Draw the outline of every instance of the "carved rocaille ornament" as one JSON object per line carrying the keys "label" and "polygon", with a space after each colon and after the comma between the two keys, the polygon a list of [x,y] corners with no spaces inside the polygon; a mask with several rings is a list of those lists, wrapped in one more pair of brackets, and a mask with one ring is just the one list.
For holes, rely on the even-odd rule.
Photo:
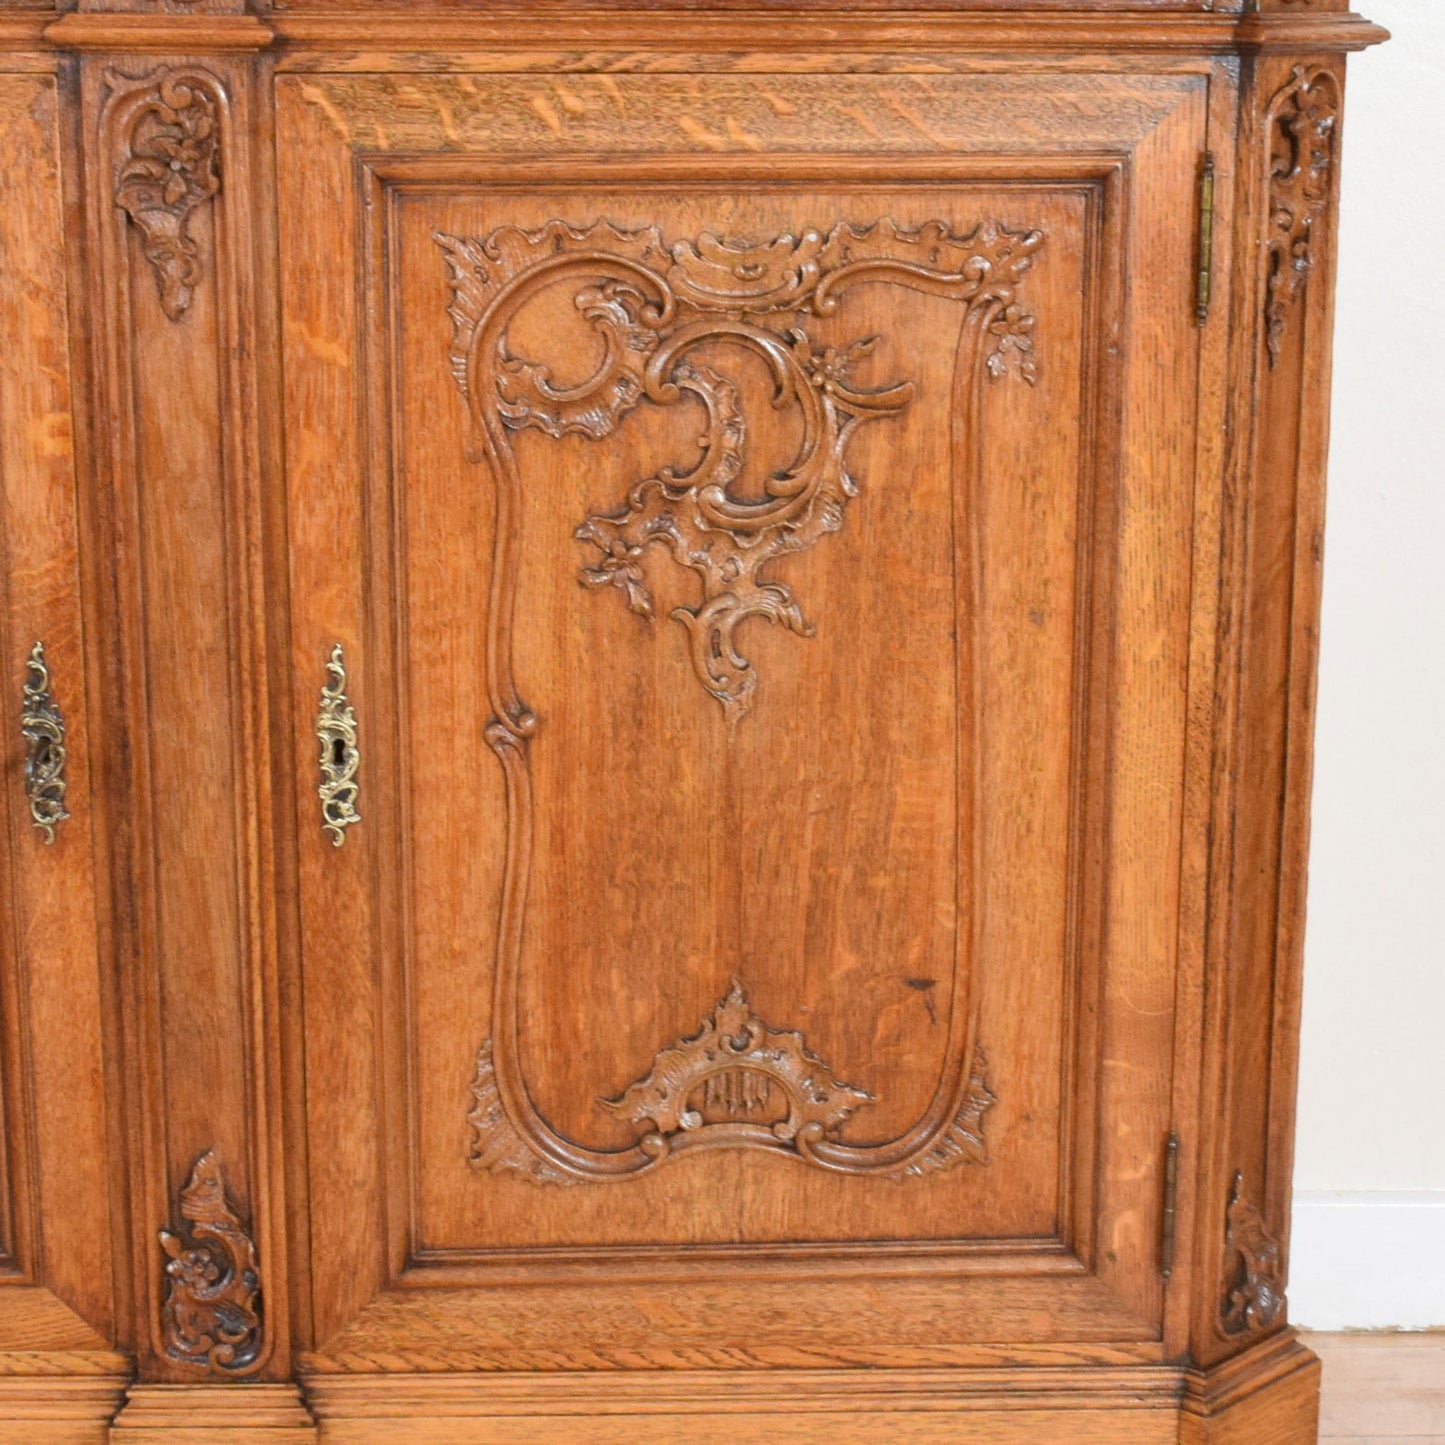
{"label": "carved rocaille ornament", "polygon": [[42,643],[37,641],[26,661],[26,679],[22,686],[21,730],[26,744],[23,772],[25,788],[33,826],[40,831],[46,844],[54,844],[58,825],[70,817],[64,801],[68,786],[64,774],[67,754],[64,719],[50,692],[50,677]]}
{"label": "carved rocaille ornament", "polygon": [[1266,343],[1271,369],[1278,367],[1291,315],[1306,286],[1317,260],[1318,231],[1327,213],[1336,149],[1340,95],[1337,81],[1329,71],[1295,67],[1290,83],[1275,96],[1268,110],[1269,168],[1269,217],[1265,245],[1266,283]]}
{"label": "carved rocaille ornament", "polygon": [[[812,1165],[847,1173],[880,1174],[895,1181],[965,1163],[987,1162],[982,1119],[995,1100],[984,1081],[985,1059],[978,1050],[963,1102],[948,1128],[923,1149],[877,1168],[869,1150],[841,1144],[838,1131],[855,1112],[875,1101],[868,1091],[837,1081],[824,1061],[810,1050],[799,1032],[773,1028],[757,1017],[737,979],[696,1033],[659,1050],[649,1072],[616,1097],[598,1101],[609,1113],[638,1128],[636,1173],[693,1149],[728,1147],[782,1152]],[[499,1096],[490,1039],[479,1050],[472,1090],[474,1106],[468,1118],[475,1133],[469,1163],[483,1172],[517,1171],[536,1181],[567,1184],[621,1176],[563,1169],[528,1147],[509,1122]]]}
{"label": "carved rocaille ornament", "polygon": [[1226,1219],[1226,1288],[1221,1317],[1223,1333],[1233,1336],[1262,1332],[1284,1319],[1284,1285],[1279,1246],[1268,1231],[1258,1208],[1245,1196],[1243,1173],[1235,1174]]}
{"label": "carved rocaille ornament", "polygon": [[[580,569],[584,585],[619,589],[632,612],[651,619],[654,603],[643,573],[644,553],[655,543],[699,577],[701,600],[671,613],[687,629],[696,676],[734,726],[752,706],[758,675],[739,649],[737,630],[749,618],[763,618],[805,637],[813,630],[789,587],[767,575],[770,562],[809,549],[842,526],[844,509],[860,488],[844,462],[849,437],[858,426],[903,411],[915,393],[909,381],[863,390],[851,379],[878,339],[865,336],[837,349],[811,339],[806,322],[836,313],[844,292],[862,282],[887,282],[962,301],[978,347],[973,361],[994,378],[1014,367],[1030,383],[1036,377],[1031,317],[1018,302],[1016,287],[1043,241],[1042,233],[987,224],[964,236],[938,221],[909,231],[886,219],[862,228],[843,222],[754,244],[708,236],[668,243],[657,228],[625,232],[603,222],[582,230],[555,221],[533,232],[506,226],[479,240],[437,234],[452,279],[453,366],[487,457],[514,488],[516,463],[506,434],[533,427],[552,437],[606,438],[642,401],[669,407],[690,396],[707,416],[696,459],[636,481],[620,511],[586,516],[575,533],[596,555]],[[796,408],[802,436],[794,463],[765,481],[762,498],[743,498],[731,490],[743,468],[749,428],[737,384],[695,356],[700,348],[722,345],[759,357],[772,377],[774,406]],[[514,355],[508,343],[507,324],[538,292],[563,283],[575,289],[575,305],[603,342],[603,360],[591,377],[575,387],[556,384],[547,363]]]}
{"label": "carved rocaille ornament", "polygon": [[178,320],[190,307],[194,289],[204,275],[205,257],[191,230],[192,214],[220,191],[219,150],[219,81],[202,71],[161,69],[141,78],[107,70],[105,80],[122,108],[115,179],[115,202],[139,229],[146,257],[154,272],[162,308],[169,319]]}
{"label": "carved rocaille ornament", "polygon": [[159,1237],[165,1256],[166,1291],[162,1307],[162,1329],[166,1353],[172,1360],[222,1376],[245,1376],[261,1363],[262,1333],[259,1266],[254,1245],[227,1201],[223,1175],[213,1150],[199,1158],[180,1197],[180,1212],[185,1224],[180,1231],[161,1230]]}
{"label": "carved rocaille ornament", "polygon": [[[882,219],[865,227],[845,222],[753,243],[702,237],[668,243],[656,226],[629,232],[602,221],[581,229],[556,220],[532,231],[506,225],[479,239],[437,234],[451,283],[452,367],[469,407],[477,459],[488,461],[498,495],[485,666],[491,717],[484,731],[507,780],[508,833],[490,1031],[475,1060],[470,1161],[480,1171],[516,1171],[535,1181],[567,1183],[634,1177],[689,1149],[720,1146],[765,1149],[838,1173],[898,1180],[986,1158],[980,1121],[992,1103],[964,1005],[952,1007],[937,1087],[914,1124],[885,1144],[853,1145],[840,1138],[847,1114],[867,1101],[861,1091],[836,1083],[796,1036],[757,1021],[741,994],[725,998],[699,1037],[666,1047],[651,1076],[654,1084],[675,1064],[698,1070],[672,1114],[638,1114],[635,1142],[618,1149],[597,1149],[560,1134],[538,1111],[522,1073],[519,988],[534,809],[529,754],[540,718],[519,696],[513,673],[512,640],[521,556],[522,481],[511,437],[528,428],[554,438],[607,439],[643,401],[668,409],[688,397],[703,410],[701,429],[691,406],[678,417],[696,457],[636,481],[618,512],[584,517],[576,534],[593,552],[581,570],[584,584],[619,589],[634,612],[650,617],[654,603],[642,569],[645,550],[656,542],[699,578],[701,597],[674,613],[689,632],[695,674],[734,727],[751,706],[758,678],[736,643],[740,623],[758,616],[805,635],[809,627],[789,588],[767,574],[768,565],[841,529],[845,505],[860,490],[844,460],[849,436],[864,422],[896,415],[914,396],[907,380],[865,389],[853,375],[876,345],[868,335],[829,346],[817,334],[853,285],[883,283],[962,302],[953,402],[973,418],[982,385],[1011,371],[1034,381],[1033,321],[1017,290],[1044,241],[1043,233],[986,223],[966,234],[939,221],[908,230]],[[793,463],[766,480],[760,497],[736,492],[748,436],[740,386],[718,368],[731,350],[767,371],[774,406],[793,411],[801,440]],[[575,386],[557,382],[545,362],[516,354],[508,330],[532,300],[559,286],[597,336],[601,361]],[[609,1107],[638,1109],[646,1080]]]}

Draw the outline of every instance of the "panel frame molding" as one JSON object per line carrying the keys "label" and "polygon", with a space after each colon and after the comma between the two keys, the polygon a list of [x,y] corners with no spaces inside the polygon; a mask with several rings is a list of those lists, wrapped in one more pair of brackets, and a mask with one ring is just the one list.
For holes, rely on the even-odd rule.
{"label": "panel frame molding", "polygon": [[[92,662],[111,748],[104,811],[113,932],[108,944],[125,1065],[125,1150],[129,1197],[130,1342],[147,1381],[199,1382],[226,1372],[173,1356],[165,1338],[165,1260],[159,1236],[177,1217],[194,1159],[214,1146],[242,1212],[252,1221],[268,1299],[262,1345],[245,1373],[272,1380],[291,1376],[287,1220],[281,1152],[278,940],[285,897],[274,888],[287,822],[273,810],[270,715],[276,704],[268,635],[284,599],[263,541],[269,522],[261,485],[269,439],[254,401],[266,389],[263,238],[249,226],[265,192],[261,72],[233,54],[184,53],[173,43],[157,49],[116,50],[115,16],[95,16],[97,28],[78,63],[81,112],[99,160],[86,168],[84,208],[90,269],[85,279],[91,331],[91,445],[99,488],[88,519],[94,544],[114,560],[89,599],[92,635],[108,644]],[[234,786],[202,847],[226,839],[212,857],[232,895],[239,925],[229,957],[197,960],[173,954],[161,924],[163,880],[178,862],[153,781],[162,730],[199,719],[170,718],[156,700],[167,660],[154,628],[154,589],[170,579],[149,574],[144,553],[145,497],[172,477],[143,444],[157,423],[142,403],[170,392],[191,396],[192,441],[210,454],[190,485],[211,499],[222,519],[216,545],[227,598],[221,633],[225,655],[210,696],[222,711],[233,704]],[[186,306],[165,308],[133,218],[119,202],[135,112],[173,82],[204,92],[216,120],[218,187],[188,215],[206,259]],[[177,1030],[218,1025],[178,1014],[174,1000],[207,971],[222,979],[217,991],[234,1029],[213,1051],[226,1061],[216,1072],[176,1046]],[[164,367],[156,369],[156,343],[168,352]]]}
{"label": "panel frame molding", "polygon": [[[695,182],[700,175],[746,177],[749,159],[702,153],[525,158],[475,147],[443,101],[428,140],[413,111],[401,135],[374,130],[367,106],[343,97],[358,84],[389,84],[388,77],[277,75],[283,109],[300,103],[313,146],[335,150],[330,181],[359,219],[357,237],[368,258],[355,263],[378,285],[394,285],[395,274],[386,256],[387,198],[466,184],[545,184],[550,177],[576,183],[579,159],[597,167],[613,185],[644,177],[656,184]],[[352,1304],[338,1333],[321,1326],[321,1346],[307,1357],[312,1369],[379,1335],[380,1321],[397,1311],[409,1318],[433,1320],[420,1290],[557,1282],[589,1275],[614,1277],[624,1257],[615,1249],[452,1251],[425,1245],[415,1235],[416,1180],[399,1149],[379,1168],[387,1181],[366,1211],[387,1241],[382,1268],[351,1271],[347,1288]],[[1117,1336],[1140,1331],[1138,1308],[1148,1292],[1162,1297],[1162,1281],[1139,1280],[1140,1295],[1127,1303],[1091,1277],[1096,1224],[1092,1191],[1072,1184],[1089,1178],[1096,1146],[1088,1145],[1061,1162],[1065,1202],[1059,1235],[1006,1244],[995,1241],[864,1246],[870,1278],[969,1278],[971,1286],[990,1291],[1001,1273],[1018,1272],[1065,1283],[1057,1336],[1065,1337],[1077,1310],[1111,1313]],[[1155,113],[1132,113],[1110,148],[1086,134],[1074,150],[1008,151],[1005,171],[1010,182],[1087,180],[1116,198],[1107,209],[1116,235],[1126,212],[1117,199],[1145,147],[1154,147],[1179,106],[1201,118],[1214,81],[1229,83],[1227,68],[1196,62],[1151,78],[1161,89]],[[1095,1119],[1099,1103],[1097,1008],[1083,1001],[1096,997],[1102,981],[1097,970],[1081,979],[1064,1088],[1081,1118]],[[369,417],[385,430],[397,402],[385,379],[386,341],[374,302],[357,334],[357,357],[370,382],[357,396],[358,427]],[[898,181],[998,179],[1000,163],[959,149],[931,155],[889,140]],[[788,1250],[748,1245],[749,1259],[762,1279],[814,1279],[851,1266],[847,1249],[808,1245]],[[728,1247],[699,1246],[683,1257],[632,1249],[624,1254],[627,1277],[660,1283],[694,1277],[732,1254]],[[406,1057],[409,985],[386,968],[367,986],[380,990],[375,1022],[384,1057]],[[359,852],[344,864],[346,894],[367,899],[366,912],[404,919],[407,911],[386,868]],[[784,142],[768,159],[822,181],[857,178],[852,154],[799,153]],[[389,623],[358,645],[358,687],[367,688],[367,678],[405,675]],[[413,1088],[403,1074],[400,1087],[378,1085],[377,1110],[371,1138],[405,1138]],[[371,696],[365,705],[383,777],[398,724],[393,701]],[[377,838],[405,828],[402,801],[372,793]],[[389,596],[394,563],[369,542],[362,544],[372,589]],[[1090,464],[1113,477],[1115,441],[1091,427]],[[1105,646],[1113,610],[1097,600],[1085,623],[1093,647]],[[394,508],[388,480],[372,481],[365,514],[388,518]],[[314,620],[328,638],[357,636],[352,618],[336,610]],[[1101,761],[1076,780],[1079,799],[1097,799],[1106,774]],[[1074,924],[1075,940],[1096,934],[1103,910],[1097,906]],[[1107,711],[1107,692],[1101,671],[1093,675],[1089,706]],[[1119,407],[1118,387],[1104,386],[1096,404],[1105,417]],[[371,437],[362,448],[367,457],[390,456],[386,442]],[[394,957],[396,949],[377,934],[374,957]],[[1186,267],[1189,325],[1193,325],[1192,259]],[[314,647],[304,631],[293,638],[293,650]],[[1085,508],[1085,530],[1092,527],[1096,496]],[[1187,1057],[1170,1087],[1189,1075]],[[1122,280],[1114,274],[1111,295],[1122,295]],[[1199,727],[1197,703],[1188,726]]]}
{"label": "panel frame molding", "polygon": [[[1087,1179],[1100,1122],[1088,1097],[1061,1081],[1060,1229],[1052,1235],[1011,1240],[717,1245],[489,1247],[462,1249],[425,1244],[416,1207],[417,1184],[406,1163],[419,1157],[413,1106],[417,1060],[406,935],[394,934],[377,956],[397,958],[403,977],[379,1018],[392,1065],[408,1080],[403,1096],[408,1142],[393,1165],[387,1192],[395,1254],[392,1281],[403,1288],[564,1280],[583,1269],[601,1279],[698,1279],[708,1267],[745,1256],[766,1279],[816,1278],[842,1267],[867,1268],[881,1277],[919,1277],[939,1268],[956,1277],[994,1277],[1010,1264],[1029,1274],[1076,1278],[1090,1268],[1096,1224]],[[360,206],[373,221],[364,234],[363,274],[376,280],[369,315],[384,316],[380,278],[391,276],[394,203],[463,186],[525,188],[555,176],[573,185],[719,188],[748,184],[749,170],[720,157],[524,161],[493,155],[392,157],[371,149],[357,153],[353,174]],[[1121,232],[1123,191],[1130,161],[1126,154],[1077,156],[1008,156],[1007,178],[1087,192],[1094,214],[1090,222],[1095,258],[1103,258]],[[1098,456],[1083,456],[1077,501],[1081,537],[1076,627],[1082,631],[1112,625],[1113,597],[1094,588],[1094,515],[1112,491],[1111,444],[1101,437]],[[378,365],[367,415],[375,419],[365,454],[390,459],[368,477],[370,517],[396,516],[390,424],[395,402],[385,361],[390,344],[380,320],[369,332],[364,352]],[[1098,1038],[1087,1035],[1088,997],[1102,988],[1100,970],[1075,956],[1088,925],[1076,911],[1066,951],[1071,977],[1064,1041],[1065,1069],[1089,1078],[1098,1071]],[[1081,892],[1086,813],[1103,805],[1086,797],[1087,712],[1105,707],[1105,680],[1095,678],[1075,696],[1071,894]],[[999,161],[957,154],[945,158],[908,153],[878,186],[888,189],[940,181],[986,184],[1000,176]],[[859,184],[856,158],[782,153],[769,157],[774,175],[787,184]],[[380,774],[397,777],[408,702],[402,685],[388,701],[388,731]],[[1109,381],[1101,347],[1088,364],[1101,375],[1085,406],[1090,416],[1108,411],[1117,380]],[[411,837],[410,804],[404,790],[386,805],[396,810],[381,836]],[[1123,291],[1122,259],[1117,267],[1099,265],[1092,294],[1117,298]],[[379,844],[371,893],[380,897],[385,876],[404,878],[405,868],[386,864]],[[373,665],[401,641],[373,635],[367,645]],[[386,568],[372,577],[399,578],[399,542],[391,537]],[[399,652],[385,670],[404,679],[407,665]],[[1110,483],[1090,489],[1090,471]],[[387,915],[407,919],[410,910],[387,908]]]}

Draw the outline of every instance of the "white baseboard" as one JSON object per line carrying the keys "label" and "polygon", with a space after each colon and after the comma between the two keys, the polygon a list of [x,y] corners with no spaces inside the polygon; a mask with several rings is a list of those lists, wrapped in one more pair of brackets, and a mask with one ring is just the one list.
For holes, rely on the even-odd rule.
{"label": "white baseboard", "polygon": [[1289,1284],[1289,1313],[1292,1324],[1315,1330],[1445,1328],[1445,1191],[1417,1192],[1298,1192],[1294,1195]]}

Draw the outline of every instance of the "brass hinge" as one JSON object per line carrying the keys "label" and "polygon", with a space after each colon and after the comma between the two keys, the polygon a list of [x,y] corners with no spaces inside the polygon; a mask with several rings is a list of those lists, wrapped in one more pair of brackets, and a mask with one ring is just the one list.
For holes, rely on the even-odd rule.
{"label": "brass hinge", "polygon": [[1160,1266],[1162,1275],[1166,1280],[1171,1277],[1174,1263],[1176,1226],[1179,1140],[1176,1133],[1172,1132],[1167,1137],[1165,1156],[1164,1185],[1164,1198],[1162,1216]]}
{"label": "brass hinge", "polygon": [[1197,324],[1204,326],[1208,321],[1212,299],[1215,198],[1215,160],[1212,152],[1206,152],[1202,161],[1199,178],[1197,258],[1198,262],[1195,303]]}

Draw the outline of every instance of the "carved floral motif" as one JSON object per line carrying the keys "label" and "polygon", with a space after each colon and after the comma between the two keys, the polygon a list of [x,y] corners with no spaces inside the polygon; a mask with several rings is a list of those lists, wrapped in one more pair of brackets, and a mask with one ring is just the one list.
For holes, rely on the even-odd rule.
{"label": "carved floral motif", "polygon": [[[696,1147],[752,1147],[787,1153],[809,1164],[850,1173],[875,1173],[897,1181],[967,1163],[987,1162],[981,1119],[995,1101],[983,1080],[985,1060],[978,1052],[964,1100],[948,1127],[894,1167],[867,1168],[867,1150],[849,1149],[838,1140],[838,1131],[855,1112],[875,1101],[868,1091],[837,1081],[824,1061],[809,1050],[800,1032],[772,1028],[757,1017],[737,979],[696,1034],[663,1047],[647,1073],[615,1098],[601,1100],[602,1108],[641,1130],[635,1146],[648,1167]],[[609,1176],[575,1173],[557,1167],[528,1147],[509,1122],[497,1085],[490,1039],[480,1049],[472,1089],[474,1106],[468,1117],[475,1133],[469,1163],[485,1172],[519,1171],[537,1182],[569,1184]],[[827,1144],[840,1152],[829,1158]]]}
{"label": "carved floral motif", "polygon": [[1258,1208],[1244,1196],[1242,1172],[1235,1174],[1226,1222],[1227,1279],[1221,1326],[1228,1336],[1267,1330],[1283,1318],[1285,1299],[1279,1246],[1268,1231]]}
{"label": "carved floral motif", "polygon": [[[162,308],[169,319],[178,320],[190,306],[194,288],[204,274],[205,258],[190,229],[192,214],[220,191],[219,158],[218,81],[203,74],[162,69],[149,76],[150,88],[126,95],[124,121],[116,165],[115,200],[141,232],[146,258],[154,270]],[[117,92],[136,85],[136,79],[111,71],[106,73],[106,83]]]}
{"label": "carved floral motif", "polygon": [[227,1201],[223,1176],[213,1151],[201,1155],[180,1198],[180,1212],[189,1227],[177,1232],[161,1230],[159,1237],[165,1256],[166,1293],[162,1308],[162,1326],[166,1352],[171,1359],[224,1376],[245,1375],[259,1365],[262,1345],[259,1268],[254,1246]]}
{"label": "carved floral motif", "polygon": [[1278,366],[1290,317],[1316,264],[1317,230],[1324,220],[1328,206],[1337,141],[1339,90],[1334,77],[1327,71],[1309,71],[1303,66],[1294,69],[1290,84],[1275,97],[1268,111],[1269,167],[1269,218],[1265,246],[1266,270],[1266,340],[1271,369]]}
{"label": "carved floral motif", "polygon": [[[842,526],[845,507],[860,489],[844,458],[856,427],[903,411],[915,393],[907,380],[866,390],[851,379],[879,338],[866,336],[842,347],[822,346],[808,334],[807,319],[833,315],[846,289],[863,281],[885,281],[961,301],[981,341],[983,370],[996,379],[1013,367],[1030,383],[1036,377],[1031,315],[1019,304],[1016,287],[1043,241],[1043,234],[987,224],[964,236],[937,222],[909,231],[884,220],[863,229],[844,223],[752,244],[706,236],[668,244],[656,228],[628,233],[602,223],[582,231],[555,221],[534,232],[506,226],[479,240],[437,234],[452,280],[453,366],[493,465],[515,468],[506,433],[533,427],[550,436],[607,437],[641,401],[667,407],[692,396],[707,415],[696,460],[636,481],[621,511],[588,515],[575,532],[597,555],[580,570],[584,585],[619,589],[633,613],[652,619],[653,600],[642,571],[646,549],[659,544],[700,579],[701,600],[671,613],[688,631],[694,671],[734,726],[752,707],[757,672],[738,649],[737,630],[749,618],[764,618],[804,637],[813,632],[790,588],[765,574],[770,562],[809,549]],[[743,468],[749,428],[736,384],[692,355],[708,343],[732,346],[761,358],[774,384],[773,406],[797,408],[803,435],[793,464],[765,480],[762,499],[744,499],[731,490]],[[592,377],[576,386],[558,386],[545,363],[512,354],[506,323],[539,290],[565,281],[575,287],[575,305],[603,342],[604,359]]]}

